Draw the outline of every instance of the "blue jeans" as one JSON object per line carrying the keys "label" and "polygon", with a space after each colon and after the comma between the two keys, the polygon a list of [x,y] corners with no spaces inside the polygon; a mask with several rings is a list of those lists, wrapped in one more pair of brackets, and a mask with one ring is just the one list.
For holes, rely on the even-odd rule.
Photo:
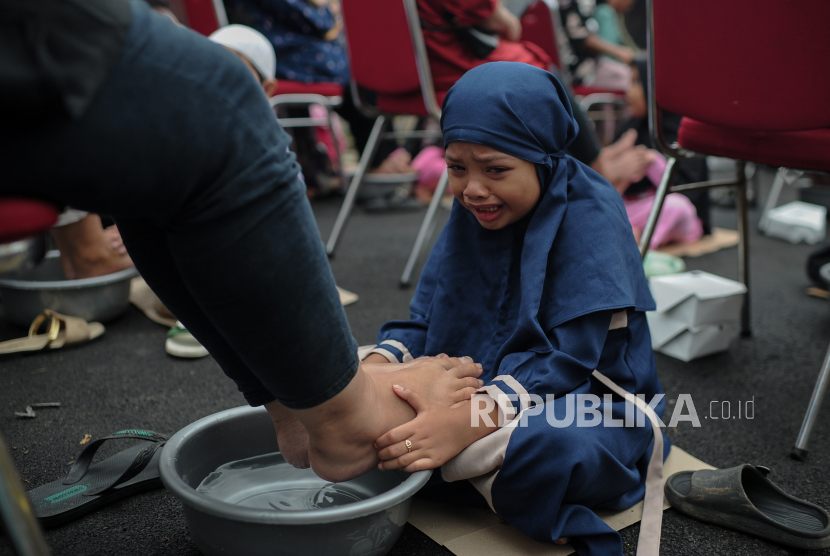
{"label": "blue jeans", "polygon": [[132,0],[132,24],[121,57],[86,113],[77,122],[66,118],[3,131],[0,140],[0,194],[24,195],[114,217],[133,261],[151,288],[209,351],[252,406],[276,400],[293,409],[313,407],[333,397],[349,383],[357,370],[356,343],[351,335],[308,201],[298,164],[288,149],[290,138],[278,124],[258,83],[235,55],[191,31],[174,26],[169,20],[150,11],[144,2]]}

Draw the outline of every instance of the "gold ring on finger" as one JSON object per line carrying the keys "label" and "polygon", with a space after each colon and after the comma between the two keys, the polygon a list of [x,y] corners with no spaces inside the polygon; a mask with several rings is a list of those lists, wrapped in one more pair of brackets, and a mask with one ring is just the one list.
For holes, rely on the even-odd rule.
{"label": "gold ring on finger", "polygon": [[412,442],[408,439],[405,440],[405,445],[406,445],[408,453],[412,451]]}

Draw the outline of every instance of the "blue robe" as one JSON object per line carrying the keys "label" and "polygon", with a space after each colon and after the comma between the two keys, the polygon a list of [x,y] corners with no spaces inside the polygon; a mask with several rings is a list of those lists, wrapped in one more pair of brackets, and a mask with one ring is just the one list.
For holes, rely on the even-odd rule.
{"label": "blue robe", "polygon": [[[441,353],[472,357],[483,366],[486,393],[514,394],[513,415],[528,408],[521,395],[556,396],[548,410],[561,418],[567,413],[567,394],[594,394],[601,397],[609,391],[590,376],[596,368],[630,393],[643,394],[647,403],[661,391],[644,311],[655,309],[620,195],[603,177],[565,153],[578,131],[565,90],[552,74],[521,63],[488,63],[466,73],[445,98],[442,121],[445,143],[464,141],[482,144],[535,164],[542,191],[536,207],[522,219],[499,230],[486,230],[458,201],[426,265],[410,305],[411,320],[388,322],[379,330],[377,352],[398,360]],[[550,541],[569,536],[580,554],[622,554],[621,537],[587,508],[628,508],[643,497],[645,474],[653,440],[651,426],[612,427],[551,427],[543,411],[509,433],[503,459],[483,495],[503,518],[538,541]],[[625,415],[625,402],[616,398],[602,402],[616,418]],[[613,315],[628,321],[624,327],[611,326]],[[663,400],[654,410],[662,416]],[[666,455],[671,444],[664,438]]]}

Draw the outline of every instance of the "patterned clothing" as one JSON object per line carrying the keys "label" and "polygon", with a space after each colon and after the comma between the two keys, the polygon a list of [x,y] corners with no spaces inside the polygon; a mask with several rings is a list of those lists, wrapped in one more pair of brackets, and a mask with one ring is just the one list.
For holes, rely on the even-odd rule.
{"label": "patterned clothing", "polygon": [[303,0],[224,0],[227,10],[234,22],[251,26],[265,35],[273,44],[277,59],[276,78],[307,83],[324,82],[346,84],[349,80],[349,70],[342,32],[331,40],[327,39],[338,24],[329,7],[316,7]]}

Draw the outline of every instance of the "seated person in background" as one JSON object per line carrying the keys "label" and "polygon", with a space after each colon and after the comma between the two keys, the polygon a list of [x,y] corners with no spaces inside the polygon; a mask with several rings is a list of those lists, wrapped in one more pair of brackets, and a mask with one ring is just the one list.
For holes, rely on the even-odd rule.
{"label": "seated person in background", "polygon": [[636,53],[639,49],[634,41],[628,33],[625,23],[624,15],[631,10],[636,0],[598,0],[594,14],[594,18],[597,22],[598,28],[596,32],[597,36],[609,43],[633,49]]}
{"label": "seated person in background", "polygon": [[209,40],[223,46],[235,54],[245,65],[260,84],[266,97],[272,96],[277,86],[278,82],[275,77],[277,65],[276,58],[273,47],[266,37],[254,29],[243,25],[233,24],[221,28],[210,35]]}
{"label": "seated person in background", "polygon": [[560,11],[564,30],[567,35],[573,51],[573,59],[569,62],[570,70],[575,84],[626,91],[631,80],[629,65],[634,61],[636,53],[634,49],[607,41],[597,34],[599,27],[594,15],[596,5],[594,0],[560,0]]}
{"label": "seated person in background", "polygon": [[311,84],[323,82],[347,85],[349,80],[348,63],[342,37],[342,23],[339,17],[339,4],[326,0],[226,0],[225,4],[230,21],[254,28],[267,37],[273,46],[278,62],[276,78]]}
{"label": "seated person in background", "polygon": [[63,272],[69,280],[88,278],[109,274],[132,267],[133,263],[124,246],[116,226],[103,227],[100,216],[69,208],[60,215],[58,222],[51,230],[51,234],[60,253]]}
{"label": "seated person in background", "polygon": [[[577,132],[565,90],[552,74],[525,64],[493,63],[471,70],[447,93],[442,120],[450,184],[455,200],[451,216],[427,262],[410,305],[411,320],[386,322],[380,330],[377,345],[363,363],[389,364],[437,353],[466,353],[482,364],[484,385],[472,399],[486,402],[489,421],[478,422],[471,400],[443,408],[404,388],[395,391],[418,411],[416,418],[377,439],[381,468],[411,471],[442,467],[431,488],[442,490],[447,482],[469,480],[486,502],[504,519],[537,541],[559,541],[568,536],[580,553],[623,556],[621,537],[588,508],[627,509],[643,497],[653,435],[651,426],[576,426],[572,395],[590,393],[602,397],[607,391],[593,373],[595,368],[627,391],[645,395],[646,400],[661,392],[645,312],[655,308],[619,195],[603,177],[565,153]],[[625,414],[626,402],[608,397],[598,403],[617,418]],[[669,452],[667,439],[657,458]],[[533,407],[547,396],[545,407]],[[662,415],[664,400],[654,410]]]}
{"label": "seated person in background", "polygon": [[[435,89],[439,96],[450,89],[459,78],[469,70],[487,62],[500,61],[522,62],[546,70],[550,68],[551,60],[543,50],[534,44],[521,40],[521,25],[518,19],[497,0],[418,0],[417,3]],[[478,56],[464,39],[458,29],[474,27],[497,33],[499,37],[498,46],[483,58]]]}
{"label": "seated person in background", "polygon": [[[265,36],[272,45],[278,62],[276,72],[276,79],[305,83],[334,83],[348,86],[349,72],[337,0],[225,0],[229,21],[254,28]],[[333,142],[339,140],[345,151],[345,141],[342,137],[333,137],[327,128],[295,128],[288,130],[294,139],[292,147],[303,170],[309,196],[314,197],[328,192],[339,185],[339,174],[333,169],[338,162]],[[278,117],[298,118],[316,117],[325,116],[322,107],[313,104],[312,107],[282,107]]]}
{"label": "seated person in background", "polygon": [[[649,247],[654,248],[671,243],[690,243],[696,241],[704,234],[710,234],[708,190],[684,193],[670,193],[666,198]],[[646,224],[649,213],[653,204],[655,189],[659,183],[666,165],[665,157],[652,150],[655,161],[648,169],[644,178],[629,185],[615,186],[622,196],[637,241]],[[631,86],[626,95],[627,109],[630,116],[621,129],[623,137],[636,138],[636,144],[642,148],[653,147],[648,124],[647,102],[646,63],[639,60],[633,72]],[[682,184],[708,180],[708,172],[704,158],[678,159],[674,184]],[[664,135],[669,143],[676,141],[680,117],[664,111],[662,119]]]}

